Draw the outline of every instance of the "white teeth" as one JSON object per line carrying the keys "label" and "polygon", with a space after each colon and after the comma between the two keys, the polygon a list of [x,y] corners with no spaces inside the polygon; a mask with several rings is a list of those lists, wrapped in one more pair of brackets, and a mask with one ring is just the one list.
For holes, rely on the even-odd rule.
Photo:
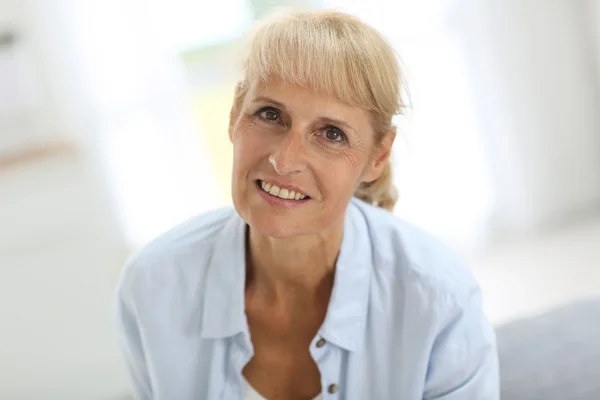
{"label": "white teeth", "polygon": [[261,181],[260,184],[261,188],[266,192],[270,193],[271,195],[279,197],[283,199],[298,200],[306,199],[306,195],[288,189],[282,188],[267,182]]}
{"label": "white teeth", "polygon": [[270,188],[269,193],[275,196],[279,196],[278,195],[280,191],[280,188],[278,186],[274,185]]}
{"label": "white teeth", "polygon": [[288,198],[289,190],[284,188],[282,190],[281,188],[278,194],[278,197],[285,199],[287,199]]}

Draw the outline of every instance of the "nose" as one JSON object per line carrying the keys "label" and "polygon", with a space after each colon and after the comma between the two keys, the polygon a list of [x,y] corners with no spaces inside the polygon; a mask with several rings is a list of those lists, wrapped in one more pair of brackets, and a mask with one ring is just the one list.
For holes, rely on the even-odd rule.
{"label": "nose", "polygon": [[291,130],[282,135],[282,139],[275,150],[269,157],[269,161],[275,170],[280,175],[296,174],[302,172],[306,169],[306,153],[303,141],[300,132]]}

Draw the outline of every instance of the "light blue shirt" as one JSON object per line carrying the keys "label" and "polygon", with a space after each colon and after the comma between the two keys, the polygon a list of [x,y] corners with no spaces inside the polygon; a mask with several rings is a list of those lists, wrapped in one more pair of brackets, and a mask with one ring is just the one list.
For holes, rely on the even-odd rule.
{"label": "light blue shirt", "polygon": [[[480,290],[468,271],[454,254],[430,236],[386,211],[353,199],[346,212],[342,246],[337,263],[333,290],[325,319],[309,350],[320,372],[323,400],[411,400],[432,399],[455,400],[495,400],[499,398],[498,365],[494,331],[482,313]],[[118,289],[117,311],[119,336],[132,377],[135,392],[138,399],[185,400],[242,400],[246,389],[241,370],[254,354],[244,309],[246,224],[233,209],[222,209],[192,219],[156,239],[130,260],[123,272]],[[324,346],[316,346],[320,338],[327,340]]]}

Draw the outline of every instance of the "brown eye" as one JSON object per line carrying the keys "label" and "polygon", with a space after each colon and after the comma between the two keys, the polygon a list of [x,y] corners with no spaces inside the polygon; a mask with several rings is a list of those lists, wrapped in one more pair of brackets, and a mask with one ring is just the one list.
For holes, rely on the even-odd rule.
{"label": "brown eye", "polygon": [[264,108],[258,111],[258,113],[260,118],[266,121],[273,122],[277,122],[279,119],[279,115],[277,111],[271,108]]}
{"label": "brown eye", "polygon": [[337,128],[333,127],[327,127],[324,134],[325,138],[329,141],[339,143],[343,142],[347,139],[346,138],[343,132]]}

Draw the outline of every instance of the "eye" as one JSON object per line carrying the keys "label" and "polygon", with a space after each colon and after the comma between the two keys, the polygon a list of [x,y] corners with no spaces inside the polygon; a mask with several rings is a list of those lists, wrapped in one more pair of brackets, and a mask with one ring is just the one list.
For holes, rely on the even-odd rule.
{"label": "eye", "polygon": [[325,139],[331,142],[336,143],[342,143],[346,142],[346,137],[344,133],[339,129],[335,127],[331,126],[324,127],[324,131],[323,135]]}
{"label": "eye", "polygon": [[266,107],[261,109],[256,113],[261,120],[264,120],[270,122],[275,122],[279,121],[280,117],[278,111],[275,109],[271,107]]}

